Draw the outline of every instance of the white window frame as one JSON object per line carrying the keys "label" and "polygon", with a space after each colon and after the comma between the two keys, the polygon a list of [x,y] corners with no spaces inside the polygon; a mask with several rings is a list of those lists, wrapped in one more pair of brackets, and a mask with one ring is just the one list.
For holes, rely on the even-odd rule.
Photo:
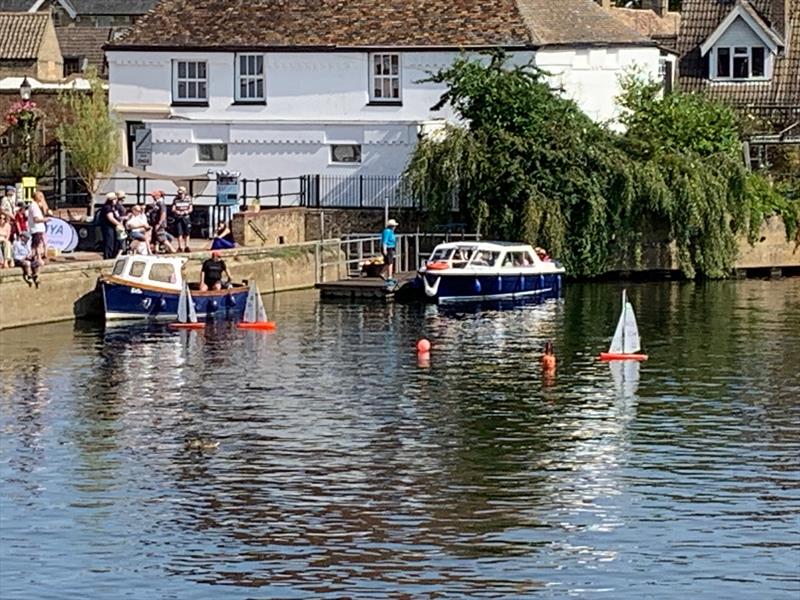
{"label": "white window frame", "polygon": [[[266,58],[264,54],[250,53],[237,53],[235,56],[235,88],[234,99],[238,103],[266,104],[266,78],[265,74],[266,66]],[[242,82],[250,83],[254,83],[256,87],[259,79],[261,83],[262,93],[260,96],[242,96],[241,91]],[[249,59],[254,59],[255,64],[254,66],[256,73],[250,73],[248,68],[246,73],[242,73],[241,62],[243,58],[249,62]],[[260,65],[260,73],[257,72]]]}
{"label": "white window frame", "polygon": [[[764,81],[772,79],[773,55],[767,46],[720,46],[714,47],[710,54],[709,63],[709,79],[713,81],[738,82],[753,81]],[[753,68],[753,48],[762,48],[764,54],[763,75],[757,76],[752,76]],[[746,56],[748,61],[748,77],[734,77],[734,56],[742,57]],[[722,76],[718,75],[718,61],[720,49],[727,49],[729,65],[728,76]],[[736,52],[742,48],[746,48],[746,54]]]}
{"label": "white window frame", "polygon": [[[332,143],[328,145],[330,146],[329,161],[329,165],[348,166],[360,165],[363,161],[363,145],[359,143],[347,143],[344,142],[340,143]],[[357,153],[357,160],[350,161],[342,160],[336,160],[335,155],[335,149],[338,147],[345,147],[347,146],[357,148],[356,155]]]}
{"label": "white window frame", "polygon": [[[397,104],[402,103],[402,57],[400,53],[392,52],[377,52],[369,54],[369,98],[371,103],[380,104]],[[375,92],[376,84],[381,81],[381,90],[385,89],[384,84],[388,84],[390,95],[387,97],[382,94],[378,96]],[[392,91],[392,81],[397,81],[397,96],[391,95]],[[389,73],[383,73],[384,67],[385,59],[389,59]],[[393,59],[396,59],[397,73],[391,73]],[[380,69],[381,73],[377,73]]]}
{"label": "white window frame", "polygon": [[[210,141],[206,142],[197,142],[197,163],[206,164],[227,164],[228,156],[228,144],[225,142],[213,142]],[[201,146],[220,146],[224,147],[224,153],[225,155],[224,159],[218,160],[212,158],[207,160],[201,157]]]}
{"label": "white window frame", "polygon": [[[209,96],[209,70],[207,60],[185,59],[173,59],[173,86],[172,95],[173,104],[208,104]],[[186,85],[186,92],[184,97],[179,97],[179,91],[181,82]],[[195,76],[189,76],[190,64],[195,64]],[[185,76],[179,77],[181,63],[185,65]],[[195,86],[196,93],[192,96],[187,93],[191,85]],[[198,94],[201,87],[206,91],[204,95]],[[199,75],[201,65],[203,66],[204,76]]]}

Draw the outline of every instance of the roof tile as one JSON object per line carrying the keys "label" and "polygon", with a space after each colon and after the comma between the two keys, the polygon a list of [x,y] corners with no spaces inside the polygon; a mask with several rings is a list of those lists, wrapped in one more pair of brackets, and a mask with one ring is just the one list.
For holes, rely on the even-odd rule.
{"label": "roof tile", "polygon": [[527,47],[534,45],[584,43],[649,43],[647,40],[601,9],[590,0],[192,0],[163,0],[140,20],[126,37],[112,45],[116,47],[263,47],[486,47],[490,46]]}
{"label": "roof tile", "polygon": [[7,60],[15,60],[36,59],[50,18],[48,13],[0,13],[0,59]]}

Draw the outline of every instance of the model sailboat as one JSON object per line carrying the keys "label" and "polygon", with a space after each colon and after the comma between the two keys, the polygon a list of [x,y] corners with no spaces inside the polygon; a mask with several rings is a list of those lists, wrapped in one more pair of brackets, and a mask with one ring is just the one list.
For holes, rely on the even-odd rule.
{"label": "model sailboat", "polygon": [[241,329],[273,330],[277,327],[274,321],[268,321],[262,298],[255,282],[251,282],[246,302],[245,309],[242,321],[236,326]]}
{"label": "model sailboat", "polygon": [[604,352],[600,354],[600,360],[636,360],[638,361],[647,360],[648,356],[640,353],[640,339],[635,314],[632,305],[627,301],[626,290],[622,291],[622,311],[608,352]]}
{"label": "model sailboat", "polygon": [[198,321],[194,303],[188,288],[188,284],[184,282],[179,299],[177,313],[178,323],[170,323],[170,328],[179,329],[200,329],[205,327],[205,323]]}

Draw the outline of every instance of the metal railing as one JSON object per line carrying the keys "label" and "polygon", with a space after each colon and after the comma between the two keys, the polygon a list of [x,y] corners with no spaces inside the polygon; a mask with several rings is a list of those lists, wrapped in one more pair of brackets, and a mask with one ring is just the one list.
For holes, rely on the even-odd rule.
{"label": "metal railing", "polygon": [[[438,244],[454,241],[476,241],[480,239],[476,233],[459,233],[444,232],[440,233],[418,233],[396,234],[395,272],[416,271],[427,259]],[[320,261],[320,281],[324,280],[325,268],[336,267],[338,272],[343,263],[346,273],[337,273],[337,277],[360,277],[362,264],[368,259],[381,256],[381,236],[377,234],[350,234],[336,240],[324,240],[323,243],[329,246],[336,245],[339,255],[343,255],[345,259],[332,262]]]}

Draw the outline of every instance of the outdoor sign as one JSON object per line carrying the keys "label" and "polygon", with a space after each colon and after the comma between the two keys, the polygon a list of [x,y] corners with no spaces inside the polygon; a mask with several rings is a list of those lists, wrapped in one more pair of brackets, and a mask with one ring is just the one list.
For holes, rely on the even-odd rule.
{"label": "outdoor sign", "polygon": [[141,167],[152,165],[152,130],[148,128],[136,129],[135,135],[134,152],[134,166]]}
{"label": "outdoor sign", "polygon": [[35,177],[22,177],[22,199],[26,202],[32,201],[34,192],[36,191],[37,181]]}
{"label": "outdoor sign", "polygon": [[239,184],[239,172],[223,171],[216,172],[217,196],[217,204],[220,206],[234,206],[238,205]]}
{"label": "outdoor sign", "polygon": [[77,232],[69,223],[59,218],[51,217],[46,224],[46,241],[48,247],[56,248],[62,252],[73,252],[77,246],[79,239]]}

